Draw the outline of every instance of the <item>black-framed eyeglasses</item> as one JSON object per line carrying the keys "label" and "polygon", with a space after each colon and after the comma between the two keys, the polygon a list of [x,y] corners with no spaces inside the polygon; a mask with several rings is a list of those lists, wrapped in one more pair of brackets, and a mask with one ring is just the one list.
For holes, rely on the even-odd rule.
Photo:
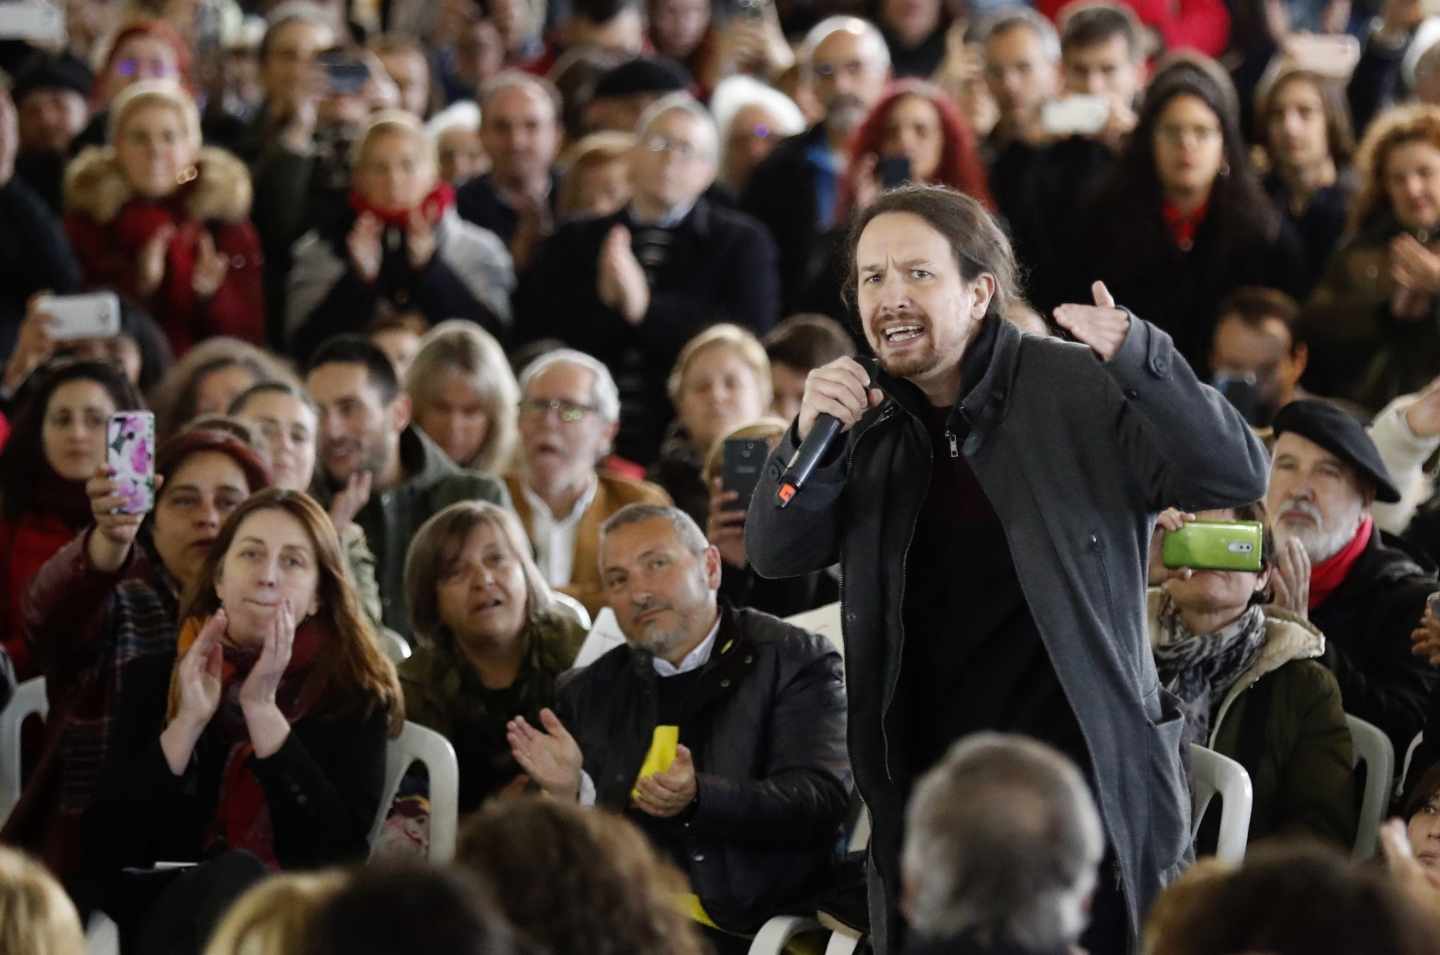
{"label": "black-framed eyeglasses", "polygon": [[583,419],[586,415],[597,411],[597,407],[577,403],[563,399],[522,399],[518,404],[520,414],[543,417],[551,411],[556,411],[561,422],[576,423]]}

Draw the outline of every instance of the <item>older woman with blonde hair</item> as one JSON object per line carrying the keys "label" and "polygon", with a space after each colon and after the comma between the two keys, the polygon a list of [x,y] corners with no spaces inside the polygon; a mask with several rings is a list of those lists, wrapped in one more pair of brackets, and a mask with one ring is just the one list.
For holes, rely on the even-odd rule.
{"label": "older woman with blonde hair", "polygon": [[1351,399],[1374,410],[1398,395],[1416,391],[1429,382],[1440,359],[1440,335],[1435,328],[1440,312],[1440,149],[1440,106],[1410,105],[1389,109],[1374,120],[1361,142],[1356,159],[1358,188],[1350,209],[1348,236],[1336,253],[1301,317],[1310,352],[1306,386],[1320,394]]}
{"label": "older woman with blonde hair", "polygon": [[495,338],[473,323],[459,320],[444,322],[427,332],[404,380],[411,403],[413,421],[460,467],[501,475],[509,468],[517,444],[516,416],[519,388],[504,352]]}
{"label": "older woman with blonde hair", "polygon": [[85,955],[86,942],[76,908],[59,883],[43,865],[18,851],[0,845],[0,951],[10,955]]}
{"label": "older woman with blonde hair", "polygon": [[321,342],[375,316],[382,303],[397,311],[417,311],[432,323],[451,318],[468,318],[502,339],[510,321],[509,295],[516,281],[509,252],[496,235],[459,218],[452,186],[439,177],[436,143],[414,115],[397,109],[376,112],[354,147],[348,214],[303,236],[296,245],[288,285],[285,333],[292,352],[304,359]]}
{"label": "older woman with blonde hair", "polygon": [[677,505],[703,527],[706,523],[710,493],[701,474],[705,458],[714,442],[734,428],[764,416],[772,404],[773,386],[769,360],[763,345],[752,332],[735,324],[722,323],[709,327],[692,338],[681,351],[667,381],[667,389],[677,414],[648,478],[663,487]]}
{"label": "older woman with blonde hair", "polygon": [[239,898],[226,914],[204,950],[204,955],[306,955],[309,935],[316,913],[347,884],[348,875],[341,871],[332,870],[313,873],[287,873],[274,876],[259,883]]}
{"label": "older woman with blonde hair", "polygon": [[144,304],[165,333],[177,357],[203,338],[223,334],[259,344],[264,338],[264,315],[259,238],[249,219],[252,195],[250,177],[242,161],[220,149],[202,146],[198,110],[189,93],[169,80],[152,80],[129,85],[116,97],[109,115],[109,146],[86,149],[67,168],[64,185],[65,227],[88,284],[115,288],[124,296]]}
{"label": "older woman with blonde hair", "polygon": [[460,809],[466,813],[501,791],[525,786],[523,772],[514,761],[506,736],[506,722],[518,715],[537,721],[541,710],[554,705],[556,678],[572,665],[585,633],[574,614],[558,603],[531,555],[524,530],[513,513],[487,502],[465,501],[447,507],[423,524],[411,545],[405,569],[406,592],[417,649],[399,668],[409,719],[444,734],[455,747],[460,767]]}
{"label": "older woman with blonde hair", "polygon": [[630,200],[632,192],[628,157],[636,142],[634,134],[612,131],[602,131],[586,135],[571,145],[559,158],[557,166],[562,178],[556,206],[557,217],[562,221],[613,214],[623,208]]}

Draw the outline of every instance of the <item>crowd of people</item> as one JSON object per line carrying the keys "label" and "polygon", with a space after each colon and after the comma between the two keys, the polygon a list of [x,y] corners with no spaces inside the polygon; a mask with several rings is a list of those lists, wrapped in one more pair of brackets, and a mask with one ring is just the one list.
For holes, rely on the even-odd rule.
{"label": "crowd of people", "polygon": [[[945,0],[281,0],[7,0],[0,11],[0,708],[22,682],[42,679],[49,712],[20,735],[23,787],[0,824],[0,952],[73,955],[107,918],[123,953],[741,953],[773,915],[824,915],[877,953],[1440,952],[1440,526],[1440,23],[1419,0]],[[409,721],[447,738],[458,760],[460,833],[453,863],[429,864],[429,773],[417,762],[390,791],[386,749]],[[1190,818],[1191,746],[1238,761],[1252,781],[1249,862],[1218,863],[1219,813]],[[1351,718],[1378,726],[1403,768],[1377,860],[1353,860],[1365,788]],[[1170,537],[1216,521],[1258,525],[1258,565],[1221,570],[1161,559]],[[153,502],[137,508],[111,463],[114,415],[153,413]],[[810,612],[835,606],[841,632],[820,634]],[[76,310],[92,294],[114,312],[98,324]],[[817,448],[827,414],[843,434]]]}

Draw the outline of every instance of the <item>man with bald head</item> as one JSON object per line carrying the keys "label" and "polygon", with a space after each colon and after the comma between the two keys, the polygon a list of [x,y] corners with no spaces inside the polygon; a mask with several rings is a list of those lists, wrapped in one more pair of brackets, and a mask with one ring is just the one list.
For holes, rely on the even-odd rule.
{"label": "man with bald head", "polygon": [[740,207],[768,228],[779,250],[785,312],[796,312],[817,268],[828,263],[814,263],[818,249],[829,249],[819,237],[832,227],[839,186],[845,170],[846,145],[850,137],[883,92],[890,75],[890,55],[880,32],[869,22],[849,15],[826,18],[810,30],[801,46],[800,60],[825,111],[825,118],[810,129],[783,142],[757,167],[741,200]]}
{"label": "man with bald head", "polygon": [[718,135],[709,113],[686,93],[663,97],[644,113],[637,127],[637,143],[628,156],[634,196],[626,208],[612,215],[566,223],[541,246],[515,297],[517,335],[523,340],[554,338],[603,361],[617,378],[622,406],[617,452],[635,461],[653,461],[671,412],[664,384],[681,347],[700,329],[720,321],[735,322],[761,335],[778,319],[778,276],[774,244],[750,217],[711,205],[703,196],[717,173]]}

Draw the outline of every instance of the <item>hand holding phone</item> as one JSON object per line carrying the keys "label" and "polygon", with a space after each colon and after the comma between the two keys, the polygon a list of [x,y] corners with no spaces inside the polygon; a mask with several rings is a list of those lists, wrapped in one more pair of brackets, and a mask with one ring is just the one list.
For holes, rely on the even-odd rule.
{"label": "hand holding phone", "polygon": [[1198,570],[1244,571],[1256,573],[1262,571],[1263,524],[1252,521],[1194,521],[1166,534],[1163,545],[1162,557],[1165,567],[1172,569],[1186,567]]}
{"label": "hand holding phone", "polygon": [[762,469],[770,451],[769,443],[763,439],[753,438],[726,438],[723,447],[723,485],[725,490],[734,492],[738,497],[736,508],[742,510],[747,509],[760,478]]}
{"label": "hand holding phone", "polygon": [[1110,103],[1105,97],[1085,94],[1075,94],[1048,101],[1042,106],[1041,123],[1046,133],[1055,136],[1094,136],[1104,129],[1110,113]]}
{"label": "hand holding phone", "polygon": [[91,338],[108,338],[116,336],[120,330],[120,303],[117,295],[111,292],[71,295],[48,295],[40,297],[36,304],[37,310],[49,315],[48,332],[52,340],[63,341]]}

